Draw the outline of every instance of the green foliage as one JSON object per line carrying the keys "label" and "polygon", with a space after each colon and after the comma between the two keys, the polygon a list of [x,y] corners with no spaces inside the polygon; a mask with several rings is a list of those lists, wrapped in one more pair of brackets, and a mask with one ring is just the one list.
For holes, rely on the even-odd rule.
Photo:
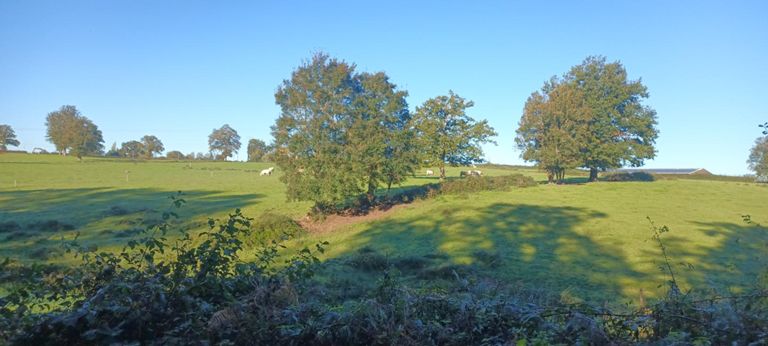
{"label": "green foliage", "polygon": [[276,102],[281,108],[281,114],[272,130],[275,141],[275,162],[283,173],[279,179],[286,184],[288,199],[314,201],[318,210],[326,209],[365,193],[369,202],[373,201],[376,189],[383,184],[390,186],[404,181],[408,173],[412,173],[416,162],[408,132],[410,116],[407,109],[406,92],[397,90],[384,73],[355,73],[355,66],[329,57],[324,54],[316,54],[311,60],[294,71],[290,80],[285,80],[275,94]]}
{"label": "green foliage", "polygon": [[166,158],[170,160],[177,160],[177,161],[186,159],[185,158],[185,156],[182,152],[174,150],[175,151],[170,151],[166,154]]}
{"label": "green foliage", "polygon": [[604,181],[617,182],[634,181],[651,182],[656,180],[655,176],[649,173],[643,172],[633,172],[629,173],[625,172],[615,172],[606,175],[601,179]]}
{"label": "green foliage", "polygon": [[457,179],[444,181],[439,186],[439,192],[447,194],[458,194],[471,193],[483,191],[503,191],[507,190],[511,187],[529,187],[537,185],[533,178],[519,174],[512,174],[514,175],[496,176],[491,177],[483,176],[479,177],[475,176],[471,176],[464,179]]}
{"label": "green foliage", "polygon": [[16,135],[14,131],[10,125],[0,124],[0,151],[7,151],[7,146],[12,146],[17,147],[21,144],[17,139]]}
{"label": "green foliage", "polygon": [[269,146],[263,141],[259,139],[250,139],[248,143],[248,149],[247,147],[248,155],[248,161],[253,162],[257,162],[262,161],[270,150]]}
{"label": "green foliage", "polygon": [[485,119],[478,122],[466,114],[466,110],[474,106],[474,103],[463,98],[449,90],[449,95],[435,97],[424,102],[415,112],[413,122],[417,133],[418,145],[422,153],[422,159],[425,165],[438,167],[440,171],[440,178],[445,179],[445,165],[457,166],[483,162],[483,152],[480,144],[489,143],[495,143],[489,138],[498,135]]}
{"label": "green foliage", "polygon": [[523,151],[523,159],[536,162],[553,176],[567,168],[578,166],[590,169],[590,181],[596,181],[598,171],[625,166],[641,166],[646,159],[652,159],[655,155],[654,143],[658,136],[656,113],[653,109],[642,104],[642,100],[648,98],[647,88],[639,81],[628,80],[627,73],[620,62],[607,63],[605,57],[586,58],[580,65],[575,66],[561,78],[554,77],[538,92],[534,93],[528,100],[517,133],[517,144]]}
{"label": "green foliage", "polygon": [[119,151],[121,156],[129,158],[134,160],[144,155],[145,151],[144,145],[140,141],[132,140],[127,142],[122,143]]}
{"label": "green foliage", "polygon": [[761,176],[763,177],[768,176],[768,136],[764,136],[766,137],[761,137],[755,140],[755,145],[751,148],[749,157],[747,161],[749,169],[755,172],[756,176]]}
{"label": "green foliage", "polygon": [[[184,232],[182,238],[171,243],[166,236],[172,228],[172,220],[178,217],[174,210],[163,213],[162,222],[143,231],[118,253],[96,252],[79,247],[75,241],[68,243],[67,249],[83,260],[81,266],[62,269],[40,266],[24,267],[7,260],[0,267],[0,277],[15,278],[8,287],[8,293],[0,299],[0,341],[23,344],[124,343],[186,343],[224,334],[216,320],[221,317],[218,312],[240,305],[240,299],[261,290],[271,294],[283,290],[293,290],[313,274],[313,267],[319,262],[314,254],[323,252],[327,243],[317,243],[314,250],[303,248],[281,266],[276,266],[281,256],[282,243],[294,235],[286,233],[280,238],[262,242],[256,249],[258,254],[256,262],[243,262],[240,257],[246,239],[252,232],[252,219],[245,217],[238,209],[224,220],[208,220],[208,231],[195,235]],[[180,194],[172,197],[173,206],[179,207],[185,203]]]}
{"label": "green foliage", "polygon": [[146,159],[151,159],[157,154],[161,154],[165,149],[162,142],[156,136],[150,135],[146,135],[141,138],[141,142],[143,149],[143,153]]}
{"label": "green foliage", "polygon": [[208,140],[210,152],[215,160],[225,160],[238,152],[241,146],[240,137],[236,131],[227,124],[218,129],[214,129],[210,135]]}
{"label": "green foliage", "polygon": [[85,155],[100,155],[103,151],[103,140],[101,131],[98,128],[91,120],[81,115],[75,106],[65,105],[58,110],[48,114],[46,119],[47,135],[47,139],[55,145],[57,151],[63,154],[72,154],[80,158]]}

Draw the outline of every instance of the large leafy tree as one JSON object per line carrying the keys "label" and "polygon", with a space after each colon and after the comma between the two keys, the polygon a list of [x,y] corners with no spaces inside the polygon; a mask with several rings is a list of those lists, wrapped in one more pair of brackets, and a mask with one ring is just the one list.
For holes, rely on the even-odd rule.
{"label": "large leafy tree", "polygon": [[768,136],[764,136],[759,138],[755,140],[755,145],[751,148],[749,157],[747,161],[749,169],[755,172],[756,176],[761,176],[763,177],[768,176]]}
{"label": "large leafy tree", "polygon": [[161,154],[165,149],[160,139],[153,135],[146,135],[142,137],[141,141],[144,150],[143,153],[146,159],[152,159],[155,154]]}
{"label": "large leafy tree", "polygon": [[0,151],[6,151],[8,146],[12,146],[16,147],[20,145],[20,142],[18,141],[15,133],[11,126],[7,125],[0,125]]}
{"label": "large leafy tree", "polygon": [[541,90],[533,93],[527,100],[517,133],[516,142],[524,160],[534,162],[542,169],[548,173],[548,179],[551,184],[555,179],[560,183],[564,177],[565,170],[579,166],[582,146],[585,141],[585,125],[590,117],[590,110],[585,104],[584,96],[580,89],[572,85],[561,83],[556,77],[544,84]]}
{"label": "large leafy tree", "polygon": [[81,115],[75,106],[65,105],[58,110],[48,114],[46,119],[47,135],[47,139],[55,145],[57,151],[64,155],[73,154],[80,158],[84,155],[93,155],[102,153],[104,148],[102,133],[94,123],[89,119]]}
{"label": "large leafy tree", "polygon": [[145,148],[142,142],[134,140],[130,140],[132,141],[125,142],[121,144],[120,152],[123,156],[134,160],[140,157],[145,155]]}
{"label": "large leafy tree", "polygon": [[589,119],[584,125],[584,141],[581,146],[581,166],[590,170],[590,182],[597,179],[598,171],[625,166],[641,166],[646,159],[652,159],[655,155],[655,141],[658,136],[656,113],[653,109],[643,104],[643,100],[649,97],[647,89],[639,80],[629,80],[624,66],[619,62],[606,63],[606,58],[597,56],[585,59],[582,64],[573,67],[563,78],[562,82],[578,89],[584,100]]}
{"label": "large leafy tree", "polygon": [[247,147],[248,155],[248,161],[255,162],[262,161],[267,153],[268,153],[269,149],[268,145],[263,141],[259,139],[250,139],[248,143],[248,149]]}
{"label": "large leafy tree", "polygon": [[275,142],[274,157],[283,174],[280,178],[286,184],[289,199],[314,201],[319,208],[332,206],[351,197],[367,194],[369,202],[373,199],[375,191],[381,184],[395,184],[403,181],[406,172],[413,172],[414,166],[408,162],[410,156],[403,153],[411,148],[402,142],[409,138],[403,133],[408,129],[409,115],[405,99],[407,92],[397,90],[384,73],[356,73],[354,65],[331,58],[324,54],[316,54],[311,60],[298,68],[293,72],[290,80],[285,80],[276,93],[276,102],[281,108],[281,114],[272,129]]}
{"label": "large leafy tree", "polygon": [[417,108],[413,119],[419,139],[419,146],[422,153],[423,162],[427,165],[434,165],[439,168],[441,180],[445,178],[445,170],[446,164],[453,166],[466,165],[483,162],[483,153],[481,144],[488,143],[494,143],[491,139],[496,133],[486,120],[478,121],[467,115],[466,110],[474,106],[473,102],[465,99],[451,91],[447,96],[439,96],[428,100]]}
{"label": "large leafy tree", "polygon": [[213,130],[209,137],[209,148],[214,159],[221,160],[225,160],[238,152],[241,146],[240,137],[236,131],[226,123],[221,128]]}

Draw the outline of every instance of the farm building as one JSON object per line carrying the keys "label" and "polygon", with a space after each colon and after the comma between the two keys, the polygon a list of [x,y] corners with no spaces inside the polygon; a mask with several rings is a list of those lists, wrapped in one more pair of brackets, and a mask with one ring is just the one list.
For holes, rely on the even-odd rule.
{"label": "farm building", "polygon": [[624,169],[617,169],[610,172],[629,173],[641,172],[646,173],[664,175],[712,175],[712,173],[707,170],[703,168],[692,168],[670,169],[661,168],[657,169],[649,168],[628,168]]}

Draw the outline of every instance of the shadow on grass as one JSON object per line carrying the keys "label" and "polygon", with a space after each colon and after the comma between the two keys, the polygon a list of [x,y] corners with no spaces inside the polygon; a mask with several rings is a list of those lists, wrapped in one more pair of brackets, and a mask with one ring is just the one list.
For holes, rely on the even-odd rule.
{"label": "shadow on grass", "polygon": [[[0,223],[13,223],[18,225],[14,231],[0,233],[0,254],[14,256],[37,251],[44,246],[53,245],[53,239],[61,236],[63,230],[38,225],[57,224],[69,225],[76,230],[81,232],[81,239],[100,245],[114,245],[123,243],[140,229],[148,227],[161,221],[163,212],[169,209],[172,203],[169,197],[175,193],[171,191],[148,188],[122,189],[101,188],[80,188],[76,189],[63,189],[4,191],[0,192]],[[189,228],[200,226],[200,221],[193,221],[202,217],[213,217],[218,214],[254,203],[265,196],[258,194],[225,194],[219,191],[184,191],[183,197],[188,203],[177,211]]]}
{"label": "shadow on grass", "polygon": [[[420,216],[407,219],[387,220],[373,224],[369,229],[361,233],[349,244],[351,249],[370,247],[387,254],[421,255],[440,254],[445,256],[444,262],[459,265],[477,265],[490,276],[510,282],[538,288],[545,287],[566,296],[601,302],[605,301],[612,302],[624,297],[626,285],[645,279],[644,275],[633,270],[614,249],[595,243],[589,238],[576,232],[574,228],[587,219],[604,218],[605,214],[581,208],[569,207],[547,207],[498,203],[486,207],[478,208],[467,207],[462,209],[448,208],[439,209],[429,217]],[[488,262],[490,257],[494,267],[483,269],[483,262]]]}
{"label": "shadow on grass", "polygon": [[[741,289],[751,286],[764,275],[768,275],[768,228],[752,224],[742,224],[719,222],[711,223],[691,222],[703,229],[705,236],[718,238],[720,245],[713,248],[701,246],[684,237],[676,236],[674,228],[663,239],[669,251],[673,267],[680,277],[685,278],[687,285],[684,289],[695,288],[700,291],[712,288],[720,290],[725,289],[738,293]],[[685,265],[689,262],[697,264],[691,269]]]}

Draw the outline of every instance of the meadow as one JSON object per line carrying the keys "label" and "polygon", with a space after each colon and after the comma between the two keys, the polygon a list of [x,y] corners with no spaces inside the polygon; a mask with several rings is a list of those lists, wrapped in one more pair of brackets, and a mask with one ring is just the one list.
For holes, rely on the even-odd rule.
{"label": "meadow", "polygon": [[[529,167],[480,167],[487,175],[526,174],[543,183],[538,186],[458,195],[444,195],[395,207],[374,217],[346,220],[327,230],[309,234],[291,243],[296,247],[326,239],[330,244],[318,279],[337,286],[353,285],[365,291],[389,267],[408,282],[430,284],[472,273],[528,288],[543,288],[567,301],[587,301],[609,304],[640,300],[640,296],[654,297],[664,293],[666,276],[659,269],[661,252],[651,238],[650,217],[657,226],[666,225],[672,230],[663,236],[682,287],[712,288],[735,293],[755,282],[768,266],[768,231],[757,224],[768,225],[767,185],[739,181],[691,179],[664,179],[651,182],[602,182],[586,184],[583,176],[572,177],[565,185],[547,185],[545,175]],[[295,219],[302,218],[312,204],[304,202],[287,202],[278,175],[259,177],[259,171],[272,165],[268,163],[215,162],[137,161],[87,158],[81,163],[74,158],[51,155],[0,154],[0,255],[28,263],[76,263],[59,249],[62,239],[71,239],[77,231],[81,243],[102,250],[117,250],[141,229],[159,221],[160,215],[170,203],[169,196],[181,190],[188,203],[178,211],[184,222],[177,227],[195,230],[204,229],[208,217],[220,218],[239,207],[245,215],[258,218],[264,212],[285,214]],[[399,188],[437,182],[435,177],[414,176]],[[461,168],[450,168],[449,176],[457,177]],[[753,224],[744,223],[742,215],[751,215]]]}

